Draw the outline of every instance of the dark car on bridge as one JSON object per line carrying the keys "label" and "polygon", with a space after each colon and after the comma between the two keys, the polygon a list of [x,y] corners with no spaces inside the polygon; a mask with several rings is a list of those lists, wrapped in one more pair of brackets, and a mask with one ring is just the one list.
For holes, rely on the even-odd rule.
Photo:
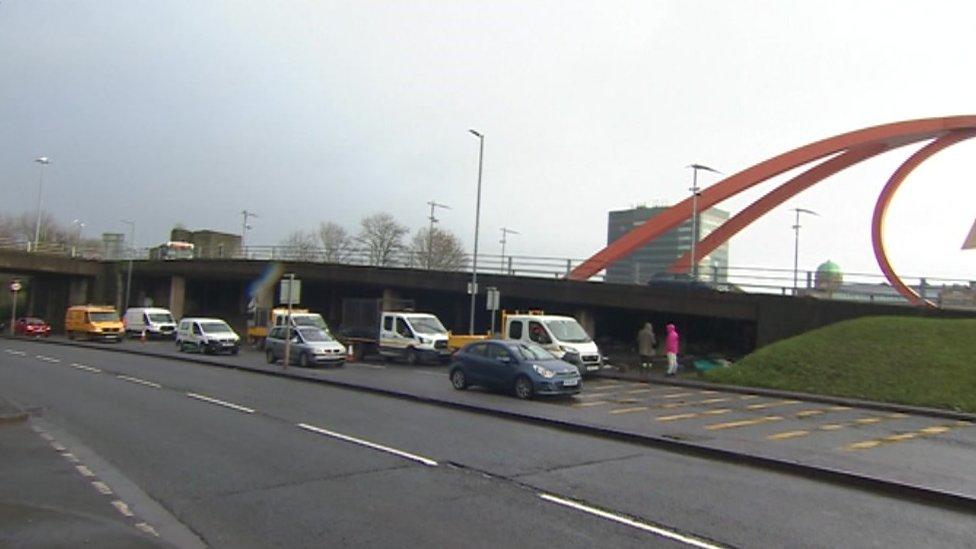
{"label": "dark car on bridge", "polygon": [[449,377],[454,389],[463,390],[472,385],[512,392],[519,398],[528,399],[538,395],[572,395],[581,392],[582,381],[578,368],[574,365],[556,358],[540,345],[530,342],[499,340],[488,340],[468,344],[453,355],[449,371]]}
{"label": "dark car on bridge", "polygon": [[14,334],[19,336],[34,337],[49,337],[51,329],[48,323],[42,319],[34,317],[23,317],[16,320],[14,324]]}

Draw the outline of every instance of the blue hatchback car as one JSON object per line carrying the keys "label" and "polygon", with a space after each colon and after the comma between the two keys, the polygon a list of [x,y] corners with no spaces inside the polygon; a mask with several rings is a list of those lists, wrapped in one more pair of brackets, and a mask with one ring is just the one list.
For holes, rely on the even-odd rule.
{"label": "blue hatchback car", "polygon": [[455,389],[462,390],[474,385],[514,392],[519,398],[528,399],[536,395],[576,395],[582,390],[582,380],[577,367],[554,357],[549,351],[537,344],[531,342],[500,340],[488,340],[468,344],[455,354],[449,369],[450,381]]}

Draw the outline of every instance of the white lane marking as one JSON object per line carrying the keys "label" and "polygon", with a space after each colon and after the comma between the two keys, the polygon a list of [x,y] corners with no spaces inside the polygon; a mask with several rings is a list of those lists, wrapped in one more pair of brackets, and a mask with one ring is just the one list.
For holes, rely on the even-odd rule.
{"label": "white lane marking", "polygon": [[71,453],[63,453],[62,456],[69,461],[73,463],[79,463],[80,461],[78,458]]}
{"label": "white lane marking", "polygon": [[705,549],[723,549],[717,545],[667,529],[642,522],[569,500],[543,493],[538,493],[539,497],[547,501],[571,508],[648,532],[688,545]]}
{"label": "white lane marking", "polygon": [[51,441],[50,445],[54,450],[58,452],[62,452],[66,451],[67,448],[59,443],[55,441]]}
{"label": "white lane marking", "polygon": [[27,352],[17,350],[7,349],[6,352],[12,355],[19,356],[25,356]]}
{"label": "white lane marking", "polygon": [[53,436],[48,433],[44,432],[40,432],[42,433],[39,433],[39,436],[46,441],[51,442],[55,440]]}
{"label": "white lane marking", "polygon": [[303,429],[327,436],[367,447],[395,455],[421,463],[427,466],[438,466],[438,462],[433,460],[403,451],[331,431],[304,423],[301,423],[296,425]]}
{"label": "white lane marking", "polygon": [[97,368],[78,363],[71,363],[70,366],[74,368],[93,373],[101,373],[102,370]]}
{"label": "white lane marking", "polygon": [[159,533],[149,524],[144,522],[141,522],[134,525],[137,529],[143,532],[154,536],[155,537],[159,537]]}
{"label": "white lane marking", "polygon": [[103,482],[99,481],[93,481],[92,484],[99,493],[103,495],[111,495],[114,493],[109,486]]}
{"label": "white lane marking", "polygon": [[62,360],[56,358],[44,356],[45,355],[35,355],[35,357],[39,360],[44,361],[50,363],[60,363],[61,361]]}
{"label": "white lane marking", "polygon": [[93,477],[95,476],[93,472],[86,466],[82,465],[77,465],[76,468],[77,469],[79,473],[86,477]]}
{"label": "white lane marking", "polygon": [[195,393],[185,393],[188,397],[214,404],[222,406],[239,411],[250,414],[255,412],[255,410],[250,408],[224,401],[218,399]]}
{"label": "white lane marking", "polygon": [[134,513],[131,511],[126,503],[120,500],[113,500],[112,505],[123,515],[127,517],[133,517]]}
{"label": "white lane marking", "polygon": [[160,384],[134,377],[119,374],[115,376],[122,380],[147,386],[158,389],[163,388]]}

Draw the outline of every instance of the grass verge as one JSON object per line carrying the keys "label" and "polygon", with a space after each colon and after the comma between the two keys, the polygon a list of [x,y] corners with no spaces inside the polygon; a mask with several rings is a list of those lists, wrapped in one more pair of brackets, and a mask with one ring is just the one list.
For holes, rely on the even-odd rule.
{"label": "grass verge", "polygon": [[976,319],[953,320],[898,317],[867,317],[838,323],[774,343],[755,352],[729,368],[714,370],[705,374],[705,379],[712,382],[795,391],[972,412],[976,412]]}

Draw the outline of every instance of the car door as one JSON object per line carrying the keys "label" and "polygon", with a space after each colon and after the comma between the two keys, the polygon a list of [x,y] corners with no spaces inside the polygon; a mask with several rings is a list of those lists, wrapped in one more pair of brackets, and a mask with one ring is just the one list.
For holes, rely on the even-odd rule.
{"label": "car door", "polygon": [[470,383],[477,385],[484,385],[490,382],[490,378],[486,373],[488,368],[486,356],[488,343],[476,343],[466,347],[461,356],[461,361],[464,372]]}
{"label": "car door", "polygon": [[202,349],[205,345],[205,340],[201,326],[198,322],[192,322],[192,341],[198,348]]}
{"label": "car door", "polygon": [[283,355],[282,344],[281,346],[284,328],[277,326],[272,328],[268,336],[265,341],[266,348],[271,354],[274,359],[279,359]]}
{"label": "car door", "polygon": [[517,360],[504,345],[497,343],[488,343],[485,364],[486,375],[490,378],[491,384],[497,387],[507,388],[513,383],[518,364]]}

